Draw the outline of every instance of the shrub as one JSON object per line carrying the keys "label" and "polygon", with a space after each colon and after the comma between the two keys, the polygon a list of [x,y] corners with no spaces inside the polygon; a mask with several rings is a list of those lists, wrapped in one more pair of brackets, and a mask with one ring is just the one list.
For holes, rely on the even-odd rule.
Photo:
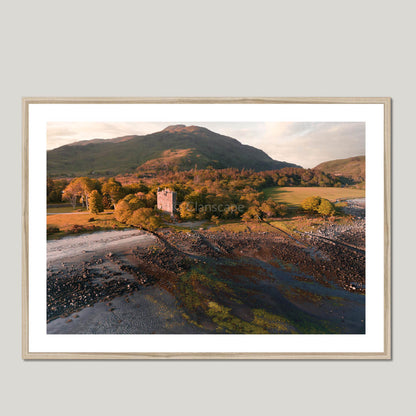
{"label": "shrub", "polygon": [[99,229],[100,228],[94,225],[89,225],[85,226],[77,224],[74,224],[69,230],[69,232],[75,234],[92,231],[95,231]]}
{"label": "shrub", "polygon": [[139,208],[133,212],[131,216],[127,221],[128,224],[141,228],[146,230],[153,231],[160,227],[161,223],[161,219],[159,215],[153,209],[149,208]]}
{"label": "shrub", "polygon": [[303,210],[310,212],[318,213],[319,215],[327,217],[331,216],[335,214],[335,208],[333,204],[328,200],[324,198],[313,196],[314,197],[309,197],[304,200],[301,205]]}
{"label": "shrub", "polygon": [[60,232],[60,229],[57,227],[52,225],[48,225],[47,228],[47,235],[50,235]]}
{"label": "shrub", "polygon": [[317,212],[321,215],[327,217],[333,215],[335,212],[335,208],[334,206],[329,200],[322,198],[319,206]]}
{"label": "shrub", "polygon": [[69,232],[72,233],[76,233],[74,234],[84,232],[86,230],[84,226],[76,224],[75,224],[70,228]]}
{"label": "shrub", "polygon": [[217,225],[219,225],[221,221],[220,220],[218,216],[214,215],[212,215],[210,219],[211,221],[212,222],[216,224]]}
{"label": "shrub", "polygon": [[307,198],[301,203],[301,205],[303,210],[311,212],[317,212],[317,208],[318,209],[321,202],[321,198],[317,196],[312,196]]}

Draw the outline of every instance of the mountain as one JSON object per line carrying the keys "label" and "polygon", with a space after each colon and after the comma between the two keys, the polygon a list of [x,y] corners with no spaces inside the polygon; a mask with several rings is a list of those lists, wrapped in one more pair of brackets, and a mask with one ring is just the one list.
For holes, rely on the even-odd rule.
{"label": "mountain", "polygon": [[77,142],[48,151],[47,156],[47,164],[48,176],[114,175],[138,171],[156,171],[162,169],[170,169],[187,170],[195,168],[202,169],[210,166],[214,168],[226,168],[230,167],[252,169],[258,171],[277,169],[288,167],[300,167],[293,164],[274,160],[261,150],[251,146],[241,144],[237,139],[218,134],[205,128],[195,126],[175,125],[170,126],[159,132],[141,136],[132,135],[111,139],[94,139]]}
{"label": "mountain", "polygon": [[313,169],[321,170],[321,171],[332,174],[336,176],[340,176],[349,177],[355,180],[365,180],[365,156],[358,156],[349,158],[333,160],[321,163]]}

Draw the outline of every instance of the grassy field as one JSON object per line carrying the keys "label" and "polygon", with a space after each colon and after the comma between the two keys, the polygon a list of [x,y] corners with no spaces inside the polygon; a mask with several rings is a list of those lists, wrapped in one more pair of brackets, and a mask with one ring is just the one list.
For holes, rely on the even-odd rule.
{"label": "grassy field", "polygon": [[[218,225],[211,226],[209,229],[210,232],[217,232],[221,231],[239,233],[252,232],[256,232],[279,233],[275,226],[290,234],[294,231],[313,232],[315,229],[328,222],[328,220],[322,217],[313,217],[301,215],[291,217],[274,219],[268,219],[263,222],[251,222],[247,223],[240,221],[230,221],[224,222]],[[349,224],[352,220],[348,217],[340,216],[332,218],[331,222],[333,223],[342,225]]]}
{"label": "grassy field", "polygon": [[127,226],[115,220],[113,211],[107,211],[99,214],[92,214],[88,212],[72,213],[66,213],[47,216],[47,228],[54,227],[59,228],[59,232],[55,232],[47,238],[58,238],[69,234],[82,232],[95,231],[109,229],[119,229],[126,228]]}
{"label": "grassy field", "polygon": [[271,198],[280,203],[285,203],[294,206],[299,206],[304,199],[311,196],[319,196],[334,202],[338,200],[342,200],[365,197],[365,190],[350,188],[324,187],[274,187],[270,188],[266,188],[263,192],[267,198]]}
{"label": "grassy field", "polygon": [[47,209],[47,213],[50,214],[70,213],[75,212],[86,212],[86,208],[77,207],[74,209],[70,206],[64,206],[60,207],[48,207]]}

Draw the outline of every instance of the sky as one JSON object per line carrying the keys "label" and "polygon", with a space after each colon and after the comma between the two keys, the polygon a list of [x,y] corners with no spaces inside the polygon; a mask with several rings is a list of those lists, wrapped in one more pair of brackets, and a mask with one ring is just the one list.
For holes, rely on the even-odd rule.
{"label": "sky", "polygon": [[153,122],[48,122],[47,150],[48,150],[81,140],[87,140],[97,138],[107,139],[130,135],[143,135],[157,132],[172,124],[196,125],[207,128],[217,133],[232,137],[244,144],[251,145],[264,151],[271,157],[276,160],[294,163],[306,168],[312,168],[324,161],[346,158],[365,154],[365,122],[192,122],[178,123]]}

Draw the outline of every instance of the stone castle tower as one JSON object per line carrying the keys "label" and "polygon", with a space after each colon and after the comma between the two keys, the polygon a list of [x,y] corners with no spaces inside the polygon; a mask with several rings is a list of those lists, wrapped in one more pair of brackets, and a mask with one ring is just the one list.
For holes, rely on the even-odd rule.
{"label": "stone castle tower", "polygon": [[157,208],[162,211],[168,213],[172,216],[175,213],[176,209],[177,200],[177,196],[176,192],[169,189],[165,189],[163,190],[158,190],[157,193]]}

